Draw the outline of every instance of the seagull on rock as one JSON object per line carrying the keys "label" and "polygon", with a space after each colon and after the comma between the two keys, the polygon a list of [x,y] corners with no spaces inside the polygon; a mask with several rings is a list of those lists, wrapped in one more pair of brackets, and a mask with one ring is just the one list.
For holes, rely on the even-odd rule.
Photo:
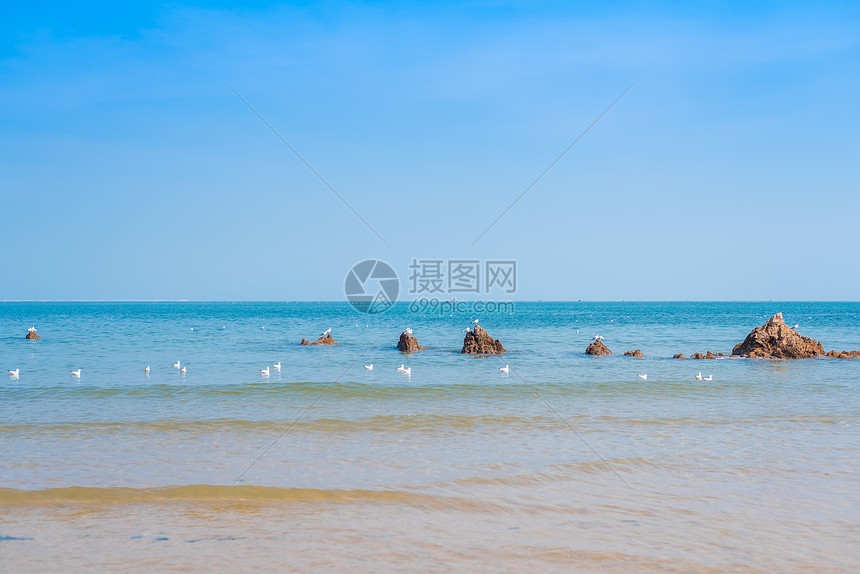
{"label": "seagull on rock", "polygon": [[331,332],[331,328],[328,328],[327,330],[323,332],[322,337],[324,337],[328,336]]}
{"label": "seagull on rock", "polygon": [[505,366],[499,369],[501,373],[506,374],[510,373],[509,372],[509,366],[507,363]]}
{"label": "seagull on rock", "polygon": [[596,342],[604,339],[604,337],[600,335],[597,335],[592,339]]}
{"label": "seagull on rock", "polygon": [[475,319],[472,323],[473,325],[477,325],[479,321],[479,319]]}
{"label": "seagull on rock", "polygon": [[472,332],[470,331],[472,330],[468,327],[461,332],[466,333]]}
{"label": "seagull on rock", "polygon": [[414,331],[410,328],[408,328],[404,330],[403,333],[409,336],[411,336],[413,332]]}
{"label": "seagull on rock", "polygon": [[37,331],[35,327],[30,327],[29,329],[28,327],[28,332],[31,333],[35,333]]}

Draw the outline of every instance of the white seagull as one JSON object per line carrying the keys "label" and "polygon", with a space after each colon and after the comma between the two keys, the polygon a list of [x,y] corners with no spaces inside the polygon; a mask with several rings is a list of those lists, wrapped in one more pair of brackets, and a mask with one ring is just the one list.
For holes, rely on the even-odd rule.
{"label": "white seagull", "polygon": [[709,376],[703,379],[705,381],[713,381],[713,375],[709,375]]}
{"label": "white seagull", "polygon": [[144,370],[145,374],[149,374],[150,372],[150,367],[151,366],[147,365]]}
{"label": "white seagull", "polygon": [[397,371],[404,372],[405,372],[405,368],[403,364],[401,364],[401,366],[397,368]]}
{"label": "white seagull", "polygon": [[72,376],[79,378],[80,378],[81,374],[81,370],[79,367],[79,369],[71,371]]}
{"label": "white seagull", "polygon": [[281,370],[281,363],[279,360],[279,362],[271,366],[277,371],[280,372]]}
{"label": "white seagull", "polygon": [[177,362],[173,364],[174,369],[175,368],[179,368],[181,367],[180,362],[181,361],[177,361]]}
{"label": "white seagull", "polygon": [[791,329],[792,330],[796,331],[799,327],[799,324],[796,324],[792,326]]}
{"label": "white seagull", "polygon": [[699,381],[702,380],[703,380],[702,373],[700,372],[695,376],[695,380]]}
{"label": "white seagull", "polygon": [[508,374],[509,372],[509,366],[507,363],[505,366],[499,369],[502,372],[500,373]]}
{"label": "white seagull", "polygon": [[270,375],[270,371],[269,367],[264,368],[266,369],[260,369],[260,373],[262,377],[263,376],[267,377]]}
{"label": "white seagull", "polygon": [[18,378],[20,373],[20,368],[16,368],[15,370],[10,370],[8,371],[10,376],[14,378]]}
{"label": "white seagull", "polygon": [[604,337],[600,335],[596,335],[593,339],[595,342],[604,339]]}
{"label": "white seagull", "polygon": [[411,376],[411,367],[403,369],[400,371],[404,374]]}
{"label": "white seagull", "polygon": [[472,332],[470,331],[472,330],[468,327],[461,332],[466,333]]}
{"label": "white seagull", "polygon": [[29,333],[35,333],[37,331],[35,327],[30,327],[28,330]]}
{"label": "white seagull", "polygon": [[322,336],[325,337],[331,333],[331,328],[328,328],[327,330],[323,332]]}
{"label": "white seagull", "polygon": [[187,370],[184,366],[180,368],[180,374],[186,374]]}
{"label": "white seagull", "polygon": [[407,328],[403,333],[410,336],[412,335],[413,331],[411,328]]}
{"label": "white seagull", "polygon": [[643,380],[647,380],[647,374],[640,374],[639,373],[638,378]]}
{"label": "white seagull", "polygon": [[373,369],[373,364],[368,364],[370,365],[364,365],[364,368],[367,370],[372,371]]}
{"label": "white seagull", "polygon": [[479,321],[479,319],[474,319],[476,320],[472,321],[472,324],[477,325]]}

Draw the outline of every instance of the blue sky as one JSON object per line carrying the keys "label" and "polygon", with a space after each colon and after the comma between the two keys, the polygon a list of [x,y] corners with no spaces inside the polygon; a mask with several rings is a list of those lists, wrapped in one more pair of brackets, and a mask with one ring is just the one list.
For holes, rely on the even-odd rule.
{"label": "blue sky", "polygon": [[[133,5],[97,3],[8,7],[0,26],[0,192],[3,210],[0,299],[164,299],[341,300],[345,274],[356,261],[377,256],[391,263],[404,279],[411,258],[517,259],[519,299],[857,300],[860,281],[860,189],[860,8],[854,3],[515,3],[303,3]],[[224,83],[232,85],[392,246],[386,248],[236,97]],[[471,249],[468,245],[632,82],[636,84],[546,176]]]}

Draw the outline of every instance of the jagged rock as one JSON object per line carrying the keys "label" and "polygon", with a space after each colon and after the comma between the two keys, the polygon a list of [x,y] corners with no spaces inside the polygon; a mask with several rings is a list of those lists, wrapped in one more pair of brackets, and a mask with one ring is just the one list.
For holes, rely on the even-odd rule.
{"label": "jagged rock", "polygon": [[860,358],[860,350],[848,351],[838,351],[832,350],[826,353],[826,357],[832,358],[847,359]]}
{"label": "jagged rock", "polygon": [[704,359],[716,359],[717,356],[724,356],[720,353],[716,354],[716,355],[709,351],[705,354],[699,353],[700,352],[693,353],[690,357],[690,359],[697,359],[701,360]]}
{"label": "jagged rock", "polygon": [[403,331],[397,344],[397,349],[403,352],[411,353],[411,352],[423,350],[425,348],[418,344],[417,337],[411,336],[407,333]]}
{"label": "jagged rock", "polygon": [[303,338],[300,343],[302,345],[339,345],[334,340],[330,334],[325,335],[327,336],[321,337],[317,340],[313,342],[307,340]]}
{"label": "jagged rock", "polygon": [[687,359],[688,357],[681,353],[679,353],[672,356],[675,359]]}
{"label": "jagged rock", "polygon": [[586,350],[585,349],[585,354],[599,356],[612,355],[612,352],[604,345],[602,341],[598,339],[589,344]]}
{"label": "jagged rock", "polygon": [[623,356],[628,356],[640,358],[645,356],[644,355],[639,349],[635,349],[634,351],[626,351]]}
{"label": "jagged rock", "polygon": [[506,350],[498,339],[493,339],[482,327],[475,325],[473,330],[466,333],[461,353],[468,354],[503,354]]}
{"label": "jagged rock", "polygon": [[26,339],[35,340],[41,339],[40,335],[39,335],[34,331],[29,331],[25,337]]}
{"label": "jagged rock", "polygon": [[782,313],[778,313],[769,319],[763,326],[754,328],[744,341],[733,348],[732,355],[754,358],[769,358],[792,359],[809,358],[824,354],[824,349],[819,341],[801,335],[787,326],[784,321]]}

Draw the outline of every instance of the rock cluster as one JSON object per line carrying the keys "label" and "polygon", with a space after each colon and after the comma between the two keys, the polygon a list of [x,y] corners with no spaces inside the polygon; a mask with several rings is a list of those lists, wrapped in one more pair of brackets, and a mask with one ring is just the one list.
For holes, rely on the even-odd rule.
{"label": "rock cluster", "polygon": [[417,337],[412,336],[403,331],[397,344],[397,349],[403,352],[411,353],[411,352],[423,350],[425,348],[418,344]]}
{"label": "rock cluster", "polygon": [[715,359],[718,357],[722,357],[726,356],[722,353],[717,353],[715,354],[708,350],[707,353],[703,354],[699,352],[694,353],[688,358],[693,359]]}
{"label": "rock cluster", "polygon": [[838,351],[832,350],[826,353],[826,357],[832,358],[845,359],[860,358],[860,350],[848,351]]}
{"label": "rock cluster", "polygon": [[765,358],[792,359],[809,358],[824,354],[823,345],[818,341],[802,335],[786,326],[781,312],[773,316],[761,327],[757,327],[746,337],[744,341],[733,348],[732,355],[753,358]]}
{"label": "rock cluster", "polygon": [[632,351],[626,351],[623,356],[628,356],[640,358],[645,356],[644,355],[639,348]]}
{"label": "rock cluster", "polygon": [[605,346],[601,340],[597,339],[588,345],[587,349],[585,350],[585,354],[590,355],[603,356],[608,355],[612,355],[612,352]]}
{"label": "rock cluster", "polygon": [[493,339],[482,327],[475,325],[473,330],[466,333],[461,353],[468,354],[503,354],[506,350],[498,339]]}
{"label": "rock cluster", "polygon": [[675,359],[687,359],[688,357],[681,353],[679,353],[672,356]]}
{"label": "rock cluster", "polygon": [[317,340],[313,342],[307,340],[303,338],[300,343],[302,345],[339,345],[334,340],[330,333],[325,336],[321,337]]}

